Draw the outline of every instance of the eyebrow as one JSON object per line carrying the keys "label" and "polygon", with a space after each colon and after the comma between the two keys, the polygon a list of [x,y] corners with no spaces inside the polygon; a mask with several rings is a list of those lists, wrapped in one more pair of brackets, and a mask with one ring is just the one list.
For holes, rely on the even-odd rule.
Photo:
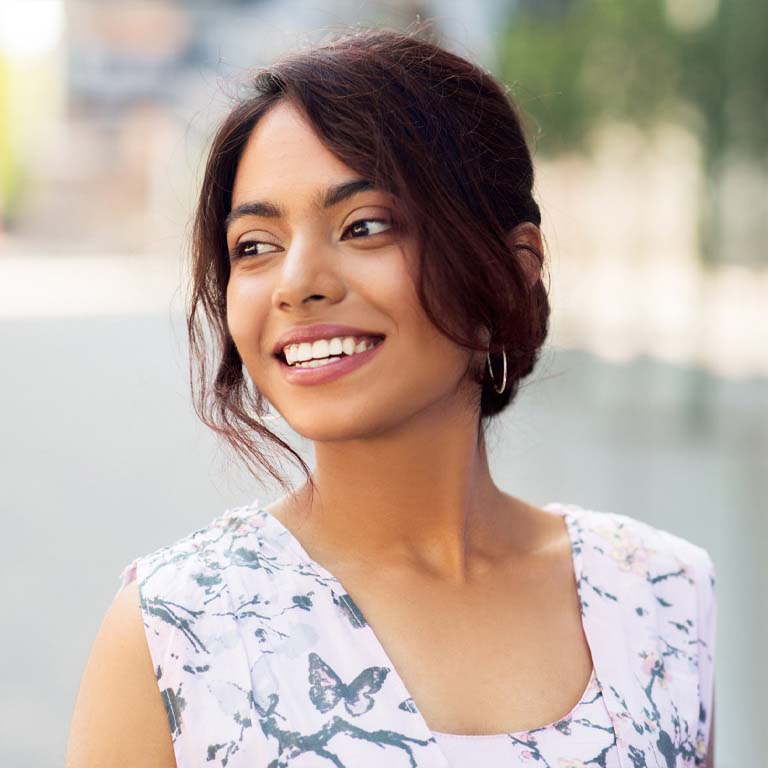
{"label": "eyebrow", "polygon": [[[316,201],[324,209],[328,209],[361,192],[375,190],[374,184],[365,179],[355,179],[331,186],[317,196]],[[238,219],[245,216],[259,216],[271,218],[284,218],[286,214],[285,209],[278,205],[267,201],[252,201],[239,205],[230,211],[224,221],[225,231]]]}

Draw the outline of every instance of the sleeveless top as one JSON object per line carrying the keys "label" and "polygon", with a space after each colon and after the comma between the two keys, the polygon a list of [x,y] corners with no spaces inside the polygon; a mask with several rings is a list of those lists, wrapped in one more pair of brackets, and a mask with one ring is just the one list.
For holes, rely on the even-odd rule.
{"label": "sleeveless top", "polygon": [[228,768],[358,768],[460,768],[468,765],[579,768],[587,764],[622,768],[703,766],[711,722],[716,611],[714,566],[707,552],[691,542],[627,516],[553,502],[544,509],[564,516],[569,535],[583,626],[595,668],[582,700],[561,720],[528,732],[483,736],[432,733],[368,622],[338,579],[308,555],[291,532],[256,502],[231,509],[179,540],[136,559],[121,572],[122,586],[137,579],[146,638],[169,723],[178,768],[196,768],[203,764]]}

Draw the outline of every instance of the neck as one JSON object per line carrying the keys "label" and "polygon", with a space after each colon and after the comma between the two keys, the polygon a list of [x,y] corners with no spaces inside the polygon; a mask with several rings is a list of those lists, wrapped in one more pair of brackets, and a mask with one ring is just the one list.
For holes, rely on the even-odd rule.
{"label": "neck", "polygon": [[516,503],[521,514],[525,505],[497,489],[490,475],[485,444],[478,432],[477,414],[465,410],[454,413],[425,414],[385,433],[342,442],[315,442],[316,467],[313,476],[316,491],[312,496],[306,483],[291,496],[279,515],[316,559],[348,566],[413,567],[444,579],[460,582],[469,578],[471,570],[510,551],[510,528],[522,536],[527,526],[509,526],[510,503]]}

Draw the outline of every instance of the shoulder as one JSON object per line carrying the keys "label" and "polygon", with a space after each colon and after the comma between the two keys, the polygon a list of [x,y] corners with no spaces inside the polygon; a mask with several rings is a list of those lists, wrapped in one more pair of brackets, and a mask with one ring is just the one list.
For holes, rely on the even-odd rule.
{"label": "shoulder", "polygon": [[105,614],[92,647],[82,678],[70,725],[66,762],[67,768],[76,768],[113,763],[136,766],[176,766],[174,752],[164,705],[157,687],[154,667],[145,637],[136,583],[125,586],[114,598]]}
{"label": "shoulder", "polygon": [[240,539],[251,533],[253,528],[248,522],[253,508],[246,506],[228,509],[202,526],[193,530],[174,541],[163,545],[136,559],[137,575],[142,565],[145,579],[168,568],[198,567],[207,563],[214,566],[222,558],[227,557],[233,550],[233,545]]}
{"label": "shoulder", "polygon": [[[643,696],[654,690],[654,707],[666,722],[666,733],[682,734],[689,739],[687,749],[695,750],[697,765],[703,761],[712,721],[716,627],[715,566],[706,549],[679,535],[618,512],[586,510],[572,505],[569,510],[583,561],[587,616],[594,612],[611,620],[600,624],[623,629],[623,644],[630,650],[627,657],[635,679],[642,681]],[[598,639],[609,659],[621,643],[613,634],[609,640]],[[631,681],[627,681],[624,692],[633,690]]]}
{"label": "shoulder", "polygon": [[665,574],[677,574],[703,591],[714,587],[715,569],[711,556],[706,549],[683,537],[667,530],[618,512],[593,510],[570,506],[578,528],[584,539],[584,544],[598,551],[625,573],[634,573],[650,580],[659,579]]}
{"label": "shoulder", "polygon": [[716,576],[714,563],[708,551],[700,545],[667,530],[618,512],[586,509],[575,505],[566,505],[586,579],[593,591],[598,584],[606,594],[618,597],[631,595],[645,596],[647,605],[654,605],[657,609],[644,614],[692,623],[700,627],[713,626]]}
{"label": "shoulder", "polygon": [[267,639],[259,631],[262,620],[260,609],[269,598],[269,572],[274,558],[268,537],[262,535],[255,506],[234,507],[182,537],[133,560],[121,573],[122,586],[115,603],[135,603],[133,618],[144,643],[147,665],[153,672],[154,695],[165,709],[165,734],[169,733],[176,756],[192,763],[200,762],[200,738],[210,739],[210,744],[224,744],[228,751],[238,745],[243,725],[251,715],[250,666],[268,648]]}
{"label": "shoulder", "polygon": [[148,642],[154,658],[160,662],[169,647],[174,646],[175,658],[191,660],[201,654],[206,655],[235,642],[238,631],[237,622],[244,605],[248,602],[242,569],[248,569],[248,588],[261,594],[269,589],[269,580],[263,576],[269,571],[271,551],[253,517],[256,508],[251,506],[229,508],[203,526],[134,560],[120,575],[123,586],[135,579]]}
{"label": "shoulder", "polygon": [[173,541],[134,559],[120,574],[121,588],[136,579],[143,609],[147,611],[154,601],[186,599],[212,610],[216,610],[216,604],[221,603],[227,589],[229,572],[240,566],[249,566],[258,561],[261,544],[258,528],[250,522],[254,508],[249,505],[228,509],[202,526]]}

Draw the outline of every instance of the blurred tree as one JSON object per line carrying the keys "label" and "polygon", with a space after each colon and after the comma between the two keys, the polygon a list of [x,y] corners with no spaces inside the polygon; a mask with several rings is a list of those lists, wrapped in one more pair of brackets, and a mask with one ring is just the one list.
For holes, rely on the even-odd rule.
{"label": "blurred tree", "polygon": [[0,55],[0,232],[7,228],[11,219],[14,207],[17,201],[17,192],[19,184],[19,178],[18,167],[14,160],[11,137],[12,132],[11,123],[10,94],[10,68],[5,58]]}
{"label": "blurred tree", "polygon": [[648,0],[520,0],[502,33],[497,71],[538,126],[534,134],[538,151],[552,155],[567,150],[588,152],[591,129],[608,118],[628,120],[647,131],[662,117],[683,122],[697,133],[702,147],[710,197],[703,202],[702,243],[704,259],[713,260],[719,251],[718,232],[720,184],[727,156],[732,153],[768,169],[768,3],[758,0]]}
{"label": "blurred tree", "polygon": [[540,0],[536,2],[521,2],[517,13],[511,17],[501,49],[501,74],[512,86],[523,107],[545,127],[540,136],[540,151],[553,155],[565,150],[588,151],[591,129],[608,117],[625,118],[644,126],[652,126],[676,90],[679,73],[673,37],[656,2],[615,3],[610,0],[575,0],[571,2]]}

